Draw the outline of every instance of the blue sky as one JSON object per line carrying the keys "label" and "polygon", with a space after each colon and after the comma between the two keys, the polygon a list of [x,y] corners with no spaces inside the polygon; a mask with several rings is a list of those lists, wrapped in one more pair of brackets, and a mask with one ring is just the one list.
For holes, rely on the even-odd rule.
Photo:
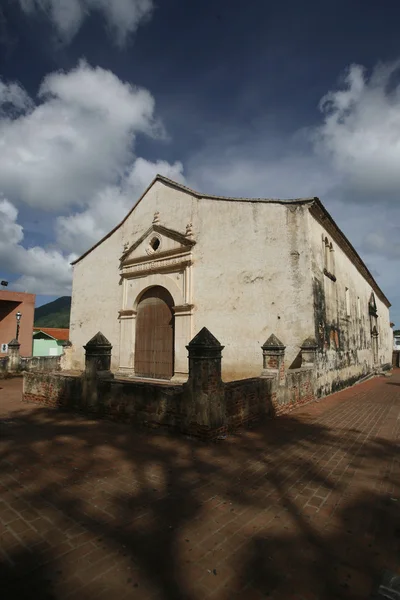
{"label": "blue sky", "polygon": [[400,86],[400,39],[398,33],[400,10],[397,2],[281,2],[221,0],[197,2],[138,0],[68,0],[4,0],[0,6],[0,275],[10,281],[9,289],[38,293],[38,305],[71,291],[71,261],[121,220],[157,171],[205,192],[241,196],[286,197],[319,196],[360,254],[393,304],[392,319],[400,326],[400,287],[397,274],[400,255]]}

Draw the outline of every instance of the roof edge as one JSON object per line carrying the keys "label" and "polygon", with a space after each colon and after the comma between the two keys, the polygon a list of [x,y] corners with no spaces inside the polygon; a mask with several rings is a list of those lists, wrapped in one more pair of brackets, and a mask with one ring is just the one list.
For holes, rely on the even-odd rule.
{"label": "roof edge", "polygon": [[[321,221],[323,226],[325,226],[323,222],[326,218],[328,220],[331,227],[337,233],[338,237],[343,244],[342,250],[347,254],[361,274],[371,286],[383,303],[389,308],[391,307],[391,303],[385,295],[362,259],[349,240],[336,223],[333,218],[324,206],[318,197],[315,197],[311,210],[312,211],[313,206],[317,206],[322,214]],[[312,212],[310,213],[318,219],[318,215]]]}
{"label": "roof edge", "polygon": [[108,233],[79,257],[70,263],[73,267],[84,258],[122,226],[145,196],[157,181],[159,181],[170,187],[174,188],[189,194],[199,199],[209,199],[223,201],[233,201],[238,202],[242,201],[247,203],[252,202],[286,204],[304,204],[309,203],[315,200],[315,197],[306,198],[290,199],[256,198],[237,197],[212,195],[202,194],[180,183],[174,181],[162,175],[157,174],[150,184],[145,190],[121,222],[118,224]]}
{"label": "roof edge", "polygon": [[35,336],[37,334],[41,333],[47,336],[53,340],[56,341],[58,341],[58,339],[46,332],[40,329],[38,330],[34,330],[33,332],[33,336]]}

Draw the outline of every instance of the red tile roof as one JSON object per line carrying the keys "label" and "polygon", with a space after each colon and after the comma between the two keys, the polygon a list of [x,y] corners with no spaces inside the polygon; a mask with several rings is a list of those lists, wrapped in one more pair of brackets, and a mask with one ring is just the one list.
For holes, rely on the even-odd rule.
{"label": "red tile roof", "polygon": [[38,327],[34,327],[33,329],[34,333],[41,331],[54,338],[57,340],[62,341],[68,341],[69,339],[69,329],[65,328],[52,328]]}

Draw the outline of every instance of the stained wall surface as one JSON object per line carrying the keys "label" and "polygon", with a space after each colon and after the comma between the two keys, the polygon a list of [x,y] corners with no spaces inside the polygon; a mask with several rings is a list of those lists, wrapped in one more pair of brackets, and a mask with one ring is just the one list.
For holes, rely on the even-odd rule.
{"label": "stained wall surface", "polygon": [[[226,381],[258,376],[262,369],[262,345],[273,332],[285,346],[285,369],[300,367],[300,346],[306,338],[315,337],[318,343],[318,383],[321,393],[327,393],[342,381],[351,382],[377,365],[388,362],[388,346],[392,344],[388,307],[375,292],[379,325],[378,356],[373,359],[368,304],[372,288],[340,245],[311,213],[313,200],[299,202],[231,200],[202,198],[157,179],[121,225],[74,266],[70,337],[72,344],[68,368],[82,369],[84,365],[83,345],[100,330],[112,344],[112,370],[134,376],[135,319],[141,294],[152,286],[164,286],[173,297],[175,306],[175,376],[182,381],[187,377],[187,344],[202,327],[207,327],[224,347],[222,377]],[[332,241],[336,282],[324,274],[326,251],[322,236]],[[150,246],[156,236],[160,247],[154,252]]]}

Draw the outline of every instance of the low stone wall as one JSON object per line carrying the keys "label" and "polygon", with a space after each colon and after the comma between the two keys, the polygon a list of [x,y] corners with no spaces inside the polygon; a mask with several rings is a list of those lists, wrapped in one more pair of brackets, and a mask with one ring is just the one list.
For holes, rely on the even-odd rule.
{"label": "low stone wall", "polygon": [[21,357],[18,355],[12,357],[8,356],[0,358],[0,378],[4,378],[10,376],[20,376],[24,371],[33,372],[57,372],[61,370],[61,364],[62,356],[51,356],[29,357]]}
{"label": "low stone wall", "polygon": [[80,411],[109,419],[150,427],[163,427],[204,439],[213,439],[250,422],[254,422],[273,414],[270,393],[270,382],[266,379],[257,378],[224,384],[225,407],[225,417],[222,422],[211,428],[195,415],[189,384],[177,385],[165,385],[123,380],[90,380],[81,375],[58,373],[24,372],[23,400],[51,407]]}
{"label": "low stone wall", "polygon": [[81,376],[57,373],[35,372],[25,372],[23,379],[23,401],[36,403],[50,407],[57,408],[63,407],[78,410],[85,409],[82,403],[83,397],[83,377]]}
{"label": "low stone wall", "polygon": [[277,415],[288,413],[295,408],[302,405],[315,400],[315,376],[313,368],[302,367],[297,369],[288,370],[285,375],[284,385],[281,385],[275,388],[272,399],[275,413]]}
{"label": "low stone wall", "polygon": [[227,430],[231,430],[247,424],[255,422],[267,416],[273,416],[274,410],[271,391],[273,380],[266,378],[252,378],[250,379],[229,382],[224,385],[224,390]]}
{"label": "low stone wall", "polygon": [[29,357],[20,359],[20,370],[25,371],[31,372],[33,371],[48,372],[61,371],[61,356],[38,356],[36,357]]}
{"label": "low stone wall", "polygon": [[279,388],[273,378],[255,378],[230,382],[223,385],[223,416],[222,421],[211,426],[200,416],[196,413],[190,384],[176,385],[156,384],[115,379],[91,380],[82,375],[64,373],[24,372],[23,400],[50,407],[67,409],[131,424],[155,428],[163,427],[203,439],[213,439],[251,423],[288,412],[297,406],[313,400],[312,381],[312,371],[299,369],[287,374],[288,386]]}
{"label": "low stone wall", "polygon": [[[204,328],[189,344],[189,377],[187,382],[181,385],[165,384],[114,378],[109,369],[111,353],[111,346],[100,332],[86,345],[86,370],[81,374],[61,372],[35,371],[42,364],[47,370],[50,365],[48,361],[29,362],[24,374],[23,400],[48,406],[80,411],[89,414],[138,425],[153,427],[164,427],[203,439],[215,439],[242,426],[287,412],[314,399],[315,389],[315,372],[311,361],[313,346],[312,340],[306,340],[304,352],[309,364],[286,372],[283,367],[283,345],[273,335],[263,347],[264,369],[261,377],[223,383],[221,376],[221,353],[223,348],[210,332]],[[55,368],[60,369],[59,358],[55,357]],[[271,355],[277,359],[273,362],[269,360]]]}
{"label": "low stone wall", "polygon": [[157,385],[149,383],[119,380],[98,381],[98,399],[97,406],[89,406],[88,409],[94,409],[98,414],[115,420],[155,427],[164,426],[182,431],[190,431],[190,424],[187,420],[187,412],[184,400],[183,386],[177,385]]}

